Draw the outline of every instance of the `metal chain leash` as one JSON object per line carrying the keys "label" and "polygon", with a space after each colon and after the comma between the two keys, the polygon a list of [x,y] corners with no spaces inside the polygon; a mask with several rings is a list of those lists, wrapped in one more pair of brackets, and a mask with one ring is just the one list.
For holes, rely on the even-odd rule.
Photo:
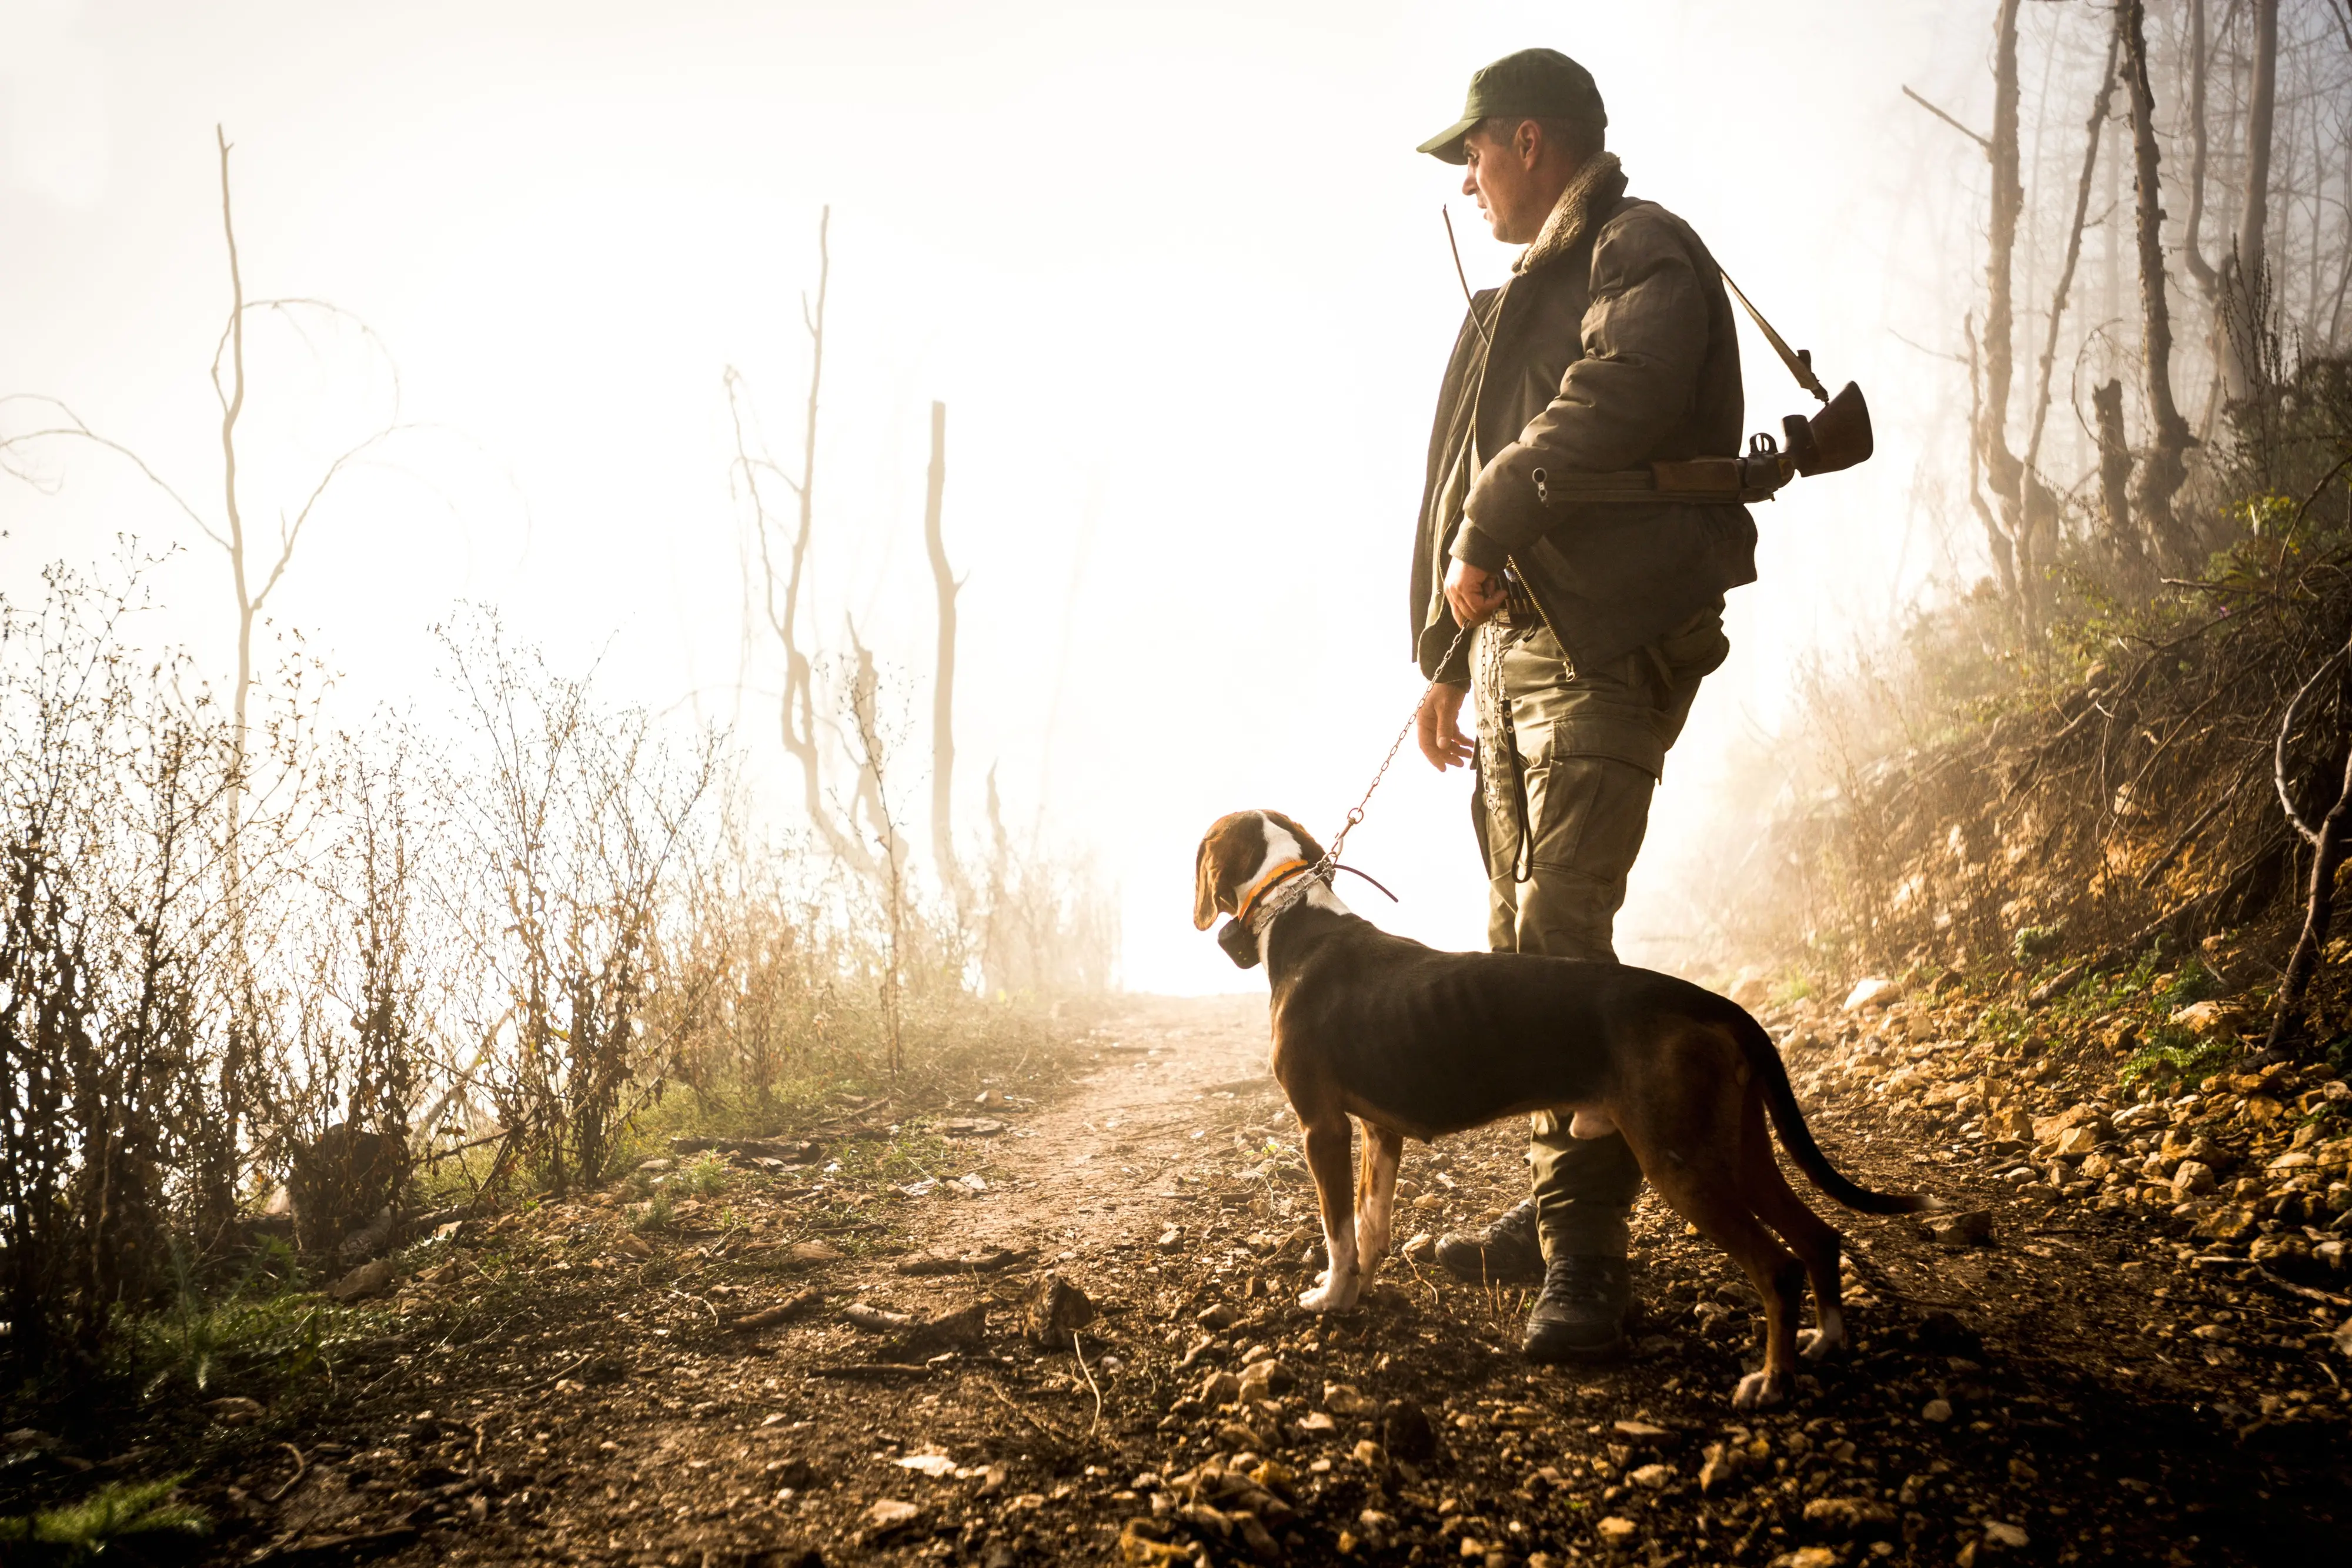
{"label": "metal chain leash", "polygon": [[[1365,819],[1365,808],[1384,779],[1404,743],[1416,727],[1420,713],[1429,695],[1442,681],[1442,676],[1431,678],[1358,803],[1347,812],[1343,824],[1324,854],[1301,883],[1319,878],[1327,879],[1336,866],[1348,834]],[[1450,664],[1473,628],[1461,626],[1437,664],[1441,672]]]}

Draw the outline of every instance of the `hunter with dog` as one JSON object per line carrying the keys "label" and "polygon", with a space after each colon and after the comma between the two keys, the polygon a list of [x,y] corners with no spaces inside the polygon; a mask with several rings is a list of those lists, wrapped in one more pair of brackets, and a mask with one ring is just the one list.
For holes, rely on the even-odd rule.
{"label": "hunter with dog", "polygon": [[[1193,918],[1243,967],[1265,966],[1272,993],[1273,1071],[1298,1117],[1323,1223],[1328,1267],[1299,1301],[1311,1312],[1344,1311],[1357,1302],[1391,1248],[1393,1190],[1404,1144],[1529,1115],[1532,1196],[1480,1233],[1441,1238],[1438,1260],[1472,1280],[1541,1280],[1522,1348],[1536,1362],[1603,1354],[1620,1343],[1632,1302],[1629,1212],[1644,1181],[1743,1269],[1766,1305],[1765,1360],[1734,1391],[1743,1410],[1786,1399],[1799,1358],[1821,1358],[1843,1344],[1840,1238],[1787,1184],[1773,1141],[1821,1192],[1862,1213],[1914,1213],[1933,1200],[1861,1188],[1832,1166],[1811,1134],[1773,1040],[1742,1007],[1684,980],[1616,962],[1612,928],[1646,829],[1652,794],[1702,682],[1727,657],[1723,594],[1754,579],[1755,528],[1743,503],[1769,497],[1793,476],[1851,467],[1872,451],[1867,408],[1853,383],[1831,398],[1803,355],[1755,319],[1794,377],[1827,406],[1737,454],[1744,411],[1727,279],[1691,228],[1657,204],[1629,197],[1591,77],[1565,55],[1530,49],[1476,73],[1461,120],[1420,150],[1458,166],[1497,239],[1525,246],[1505,287],[1473,296],[1441,389],[1412,562],[1412,646],[1429,685],[1411,726],[1433,765],[1475,768],[1474,821],[1489,887],[1489,952],[1447,954],[1382,932],[1348,909],[1329,884],[1360,803],[1328,850],[1278,811],[1233,811],[1211,826],[1197,852]],[[1796,1324],[1810,1284],[1817,1325],[1800,1345]],[[1364,1133],[1358,1170],[1350,1122]]]}
{"label": "hunter with dog", "polygon": [[[1474,812],[1489,884],[1489,946],[1501,951],[1612,961],[1612,925],[1644,835],[1652,793],[1703,677],[1724,662],[1723,593],[1754,579],[1754,526],[1739,505],[1599,505],[1565,516],[1538,503],[1533,471],[1606,473],[1738,450],[1744,405],[1731,307],[1710,254],[1688,225],[1657,204],[1631,197],[1618,158],[1605,149],[1606,111],[1591,77],[1565,55],[1535,48],[1496,61],[1474,76],[1462,119],[1419,150],[1461,168],[1497,240],[1526,245],[1506,286],[1474,298],[1440,392],[1411,575],[1413,647],[1433,686],[1419,715],[1421,749],[1440,768],[1475,760],[1479,784]],[[1627,1218],[1643,1175],[1621,1136],[1579,1139],[1549,1113],[1537,1113],[1531,1135],[1532,1196],[1481,1235],[1444,1237],[1438,1260],[1470,1278],[1542,1279],[1524,1342],[1533,1360],[1607,1350],[1618,1341],[1630,1301]],[[1437,663],[1462,627],[1475,628],[1449,664]],[[1475,709],[1476,745],[1463,731],[1465,696]]]}

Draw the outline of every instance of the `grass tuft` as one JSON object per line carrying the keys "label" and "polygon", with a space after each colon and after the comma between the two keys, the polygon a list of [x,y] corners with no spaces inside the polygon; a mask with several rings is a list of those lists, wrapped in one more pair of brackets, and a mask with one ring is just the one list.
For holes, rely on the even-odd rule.
{"label": "grass tuft", "polygon": [[101,1559],[112,1544],[168,1536],[192,1542],[209,1533],[211,1521],[202,1511],[172,1496],[184,1477],[173,1476],[146,1481],[109,1483],[79,1502],[24,1515],[0,1516],[0,1554],[13,1563],[37,1564],[44,1568],[67,1568]]}

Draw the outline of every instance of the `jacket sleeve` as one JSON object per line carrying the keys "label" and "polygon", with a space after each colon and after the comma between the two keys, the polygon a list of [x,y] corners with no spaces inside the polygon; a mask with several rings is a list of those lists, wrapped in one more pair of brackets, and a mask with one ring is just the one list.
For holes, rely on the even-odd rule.
{"label": "jacket sleeve", "polygon": [[1518,438],[1489,460],[1473,486],[1452,554],[1474,565],[1497,570],[1506,552],[1525,548],[1557,520],[1536,497],[1534,469],[1606,473],[1643,464],[1687,413],[1696,394],[1707,342],[1709,316],[1706,290],[1688,252],[1669,225],[1635,211],[1606,225],[1597,237],[1591,261],[1591,300],[1581,323],[1582,356],[1567,369],[1557,396],[1528,423]]}

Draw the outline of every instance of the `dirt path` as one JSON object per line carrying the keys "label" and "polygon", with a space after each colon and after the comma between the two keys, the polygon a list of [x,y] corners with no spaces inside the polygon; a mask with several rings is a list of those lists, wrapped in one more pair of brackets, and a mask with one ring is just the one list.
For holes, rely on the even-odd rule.
{"label": "dirt path", "polygon": [[[1265,1067],[1263,999],[1139,1000],[1098,1028],[1086,1074],[1044,1109],[978,1109],[1005,1130],[949,1145],[950,1162],[851,1207],[894,1239],[858,1254],[861,1219],[814,1224],[804,1176],[753,1181],[649,1244],[629,1235],[617,1199],[541,1212],[506,1232],[438,1291],[488,1292],[464,1333],[406,1340],[339,1429],[306,1435],[290,1457],[218,1496],[246,1521],[225,1561],[727,1564],[866,1562],[1646,1563],[2300,1563],[2336,1560],[2344,1539],[2341,1361],[2300,1301],[2230,1290],[2128,1217],[2053,1216],[1983,1165],[1926,1145],[1865,1095],[1826,1087],[1806,1096],[1832,1157],[1875,1186],[1918,1185],[1993,1214],[1990,1244],[1939,1247],[1906,1222],[1837,1217],[1855,1247],[1854,1353],[1821,1371],[1786,1410],[1735,1420],[1727,1397],[1754,1336],[1748,1292],[1723,1259],[1648,1200],[1637,1219],[1641,1316],[1630,1354],[1584,1367],[1532,1369],[1515,1354],[1524,1296],[1403,1265],[1352,1315],[1314,1320],[1291,1304],[1307,1280],[1312,1198]],[[1517,1132],[1501,1127],[1406,1154],[1402,1233],[1476,1221],[1524,1190]],[[1081,1358],[1023,1337],[1023,1301],[1048,1273],[1084,1291],[1099,1315],[1076,1331]],[[748,1331],[721,1322],[800,1301],[784,1322]]]}

